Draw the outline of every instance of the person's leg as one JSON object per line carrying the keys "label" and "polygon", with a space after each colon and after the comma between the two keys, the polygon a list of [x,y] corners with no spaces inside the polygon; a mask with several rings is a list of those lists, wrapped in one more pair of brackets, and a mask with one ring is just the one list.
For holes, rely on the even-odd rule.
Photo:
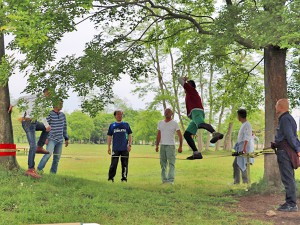
{"label": "person's leg", "polygon": [[166,147],[165,145],[161,145],[160,148],[160,159],[161,171],[161,175],[162,183],[166,183],[168,180],[167,175],[166,177],[167,163]]}
{"label": "person's leg", "polygon": [[62,148],[63,144],[62,142],[57,142],[54,148],[54,152],[52,165],[50,171],[50,173],[56,174],[57,172],[58,164],[60,160],[62,152]]}
{"label": "person's leg", "polygon": [[294,174],[294,170],[287,152],[284,150],[278,150],[277,153],[277,159],[281,176],[281,179],[286,191],[286,204],[291,207],[296,207],[296,203],[297,199],[296,194],[296,184]]}
{"label": "person's leg", "polygon": [[121,154],[121,160],[122,172],[122,176],[121,181],[126,181],[127,183],[128,170],[129,154],[129,152],[127,151],[122,151]]}
{"label": "person's leg", "polygon": [[44,124],[40,122],[37,121],[36,124],[36,131],[42,131],[41,133],[38,141],[37,144],[38,147],[43,147],[48,136],[49,131],[48,133],[46,130],[46,128]]}
{"label": "person's leg", "polygon": [[111,162],[110,168],[109,169],[108,180],[114,181],[114,177],[115,177],[118,164],[120,154],[122,154],[118,151],[112,151]]}
{"label": "person's leg", "polygon": [[47,146],[47,150],[49,153],[50,154],[45,154],[42,158],[39,163],[38,168],[39,171],[43,170],[46,164],[52,155],[57,142],[51,139],[50,139]]}
{"label": "person's leg", "polygon": [[237,157],[235,157],[235,159],[233,163],[233,172],[234,184],[239,184],[240,182],[240,169],[237,163]]}
{"label": "person's leg", "polygon": [[35,123],[31,123],[31,121],[22,121],[22,126],[26,134],[29,145],[28,163],[28,167],[29,169],[33,169],[35,167],[35,163],[34,158],[35,160],[36,144],[36,140],[35,133],[36,125]]}
{"label": "person's leg", "polygon": [[168,178],[168,182],[173,183],[174,183],[175,175],[175,165],[176,155],[175,151],[176,153],[175,145],[168,145],[166,151],[167,159],[169,163],[169,169]]}
{"label": "person's leg", "polygon": [[186,141],[190,147],[193,151],[193,155],[187,158],[187,159],[191,160],[196,159],[201,159],[203,158],[201,152],[199,152],[192,137],[194,135],[195,135],[198,129],[197,125],[193,122],[195,121],[191,121],[186,130],[184,134],[184,137]]}
{"label": "person's leg", "polygon": [[248,180],[247,169],[244,171],[241,170],[242,175],[242,179],[244,184],[248,184]]}

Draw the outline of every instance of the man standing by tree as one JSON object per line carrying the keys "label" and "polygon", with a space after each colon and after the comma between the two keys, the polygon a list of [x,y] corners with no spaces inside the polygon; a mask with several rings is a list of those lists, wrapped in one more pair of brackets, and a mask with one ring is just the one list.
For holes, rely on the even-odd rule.
{"label": "man standing by tree", "polygon": [[[252,129],[251,125],[247,119],[247,111],[244,109],[239,109],[237,112],[238,119],[242,124],[242,125],[239,130],[238,135],[238,140],[234,148],[238,154],[240,152],[243,154],[249,153],[254,151],[254,150],[251,146],[255,147],[254,146],[251,142],[253,141],[252,134]],[[239,184],[240,182],[240,171],[242,171],[242,179],[244,184],[248,183],[247,168],[247,159],[244,157],[240,156],[236,156],[234,161],[233,164],[233,170],[234,184]]]}
{"label": "man standing by tree", "polygon": [[[174,184],[175,170],[175,140],[174,135],[176,131],[179,139],[179,143],[178,152],[181,153],[182,151],[182,143],[183,141],[181,132],[177,123],[173,120],[172,119],[173,113],[171,109],[167,108],[164,113],[165,117],[165,119],[159,122],[158,125],[158,130],[156,140],[156,152],[160,151],[159,150],[159,143],[161,148],[160,153],[160,163],[162,171],[161,172],[162,183],[168,183]],[[168,176],[166,176],[167,164],[169,161],[169,171]]]}
{"label": "man standing by tree", "polygon": [[196,159],[201,159],[203,158],[202,154],[198,150],[192,137],[192,136],[196,135],[198,129],[205,129],[211,133],[212,133],[213,137],[210,141],[212,143],[216,143],[218,140],[223,138],[223,134],[216,132],[211,125],[204,122],[205,115],[204,110],[200,96],[196,89],[196,85],[193,80],[189,80],[185,77],[181,77],[177,79],[183,87],[185,91],[186,95],[185,100],[186,104],[187,114],[191,121],[189,125],[184,134],[184,137],[189,145],[193,151],[193,155],[187,158],[187,159],[191,160]]}
{"label": "man standing by tree", "polygon": [[[123,115],[123,110],[114,110],[114,116],[117,122],[110,124],[107,135],[108,150],[108,154],[111,155],[111,164],[109,169],[108,180],[114,182],[114,177],[115,177],[119,159],[121,157],[122,172],[122,176],[121,181],[123,182],[127,182],[128,169],[129,153],[131,151],[132,137],[132,132],[130,127],[128,123],[122,121]],[[112,154],[111,151],[111,141],[112,143]]]}
{"label": "man standing by tree", "polygon": [[[30,176],[34,178],[40,178],[35,169],[35,161],[34,161],[36,153],[43,154],[49,154],[49,152],[43,148],[49,132],[51,130],[51,126],[47,122],[46,118],[42,118],[41,122],[36,120],[40,118],[35,118],[33,110],[34,110],[35,102],[38,96],[34,95],[25,96],[20,98],[17,102],[22,101],[22,105],[25,104],[23,115],[20,119],[22,123],[22,126],[26,134],[28,142],[30,147],[28,157],[28,169],[25,173],[26,176]],[[47,88],[43,90],[44,97],[49,97],[50,93]],[[36,144],[36,139],[35,132],[38,131],[42,131],[38,141]],[[13,107],[14,106],[10,105],[8,112],[11,112]]]}
{"label": "man standing by tree", "polygon": [[[289,103],[287,99],[279,99],[275,105],[276,113],[279,119],[277,131],[275,138],[275,143],[271,143],[271,148],[276,149],[277,159],[282,182],[284,185],[286,193],[285,203],[281,205],[277,210],[287,212],[294,212],[298,211],[297,203],[296,188],[296,183],[294,174],[294,170],[299,166],[300,148],[300,143],[297,136],[297,125],[293,117],[289,113]],[[296,160],[296,166],[294,163]]]}

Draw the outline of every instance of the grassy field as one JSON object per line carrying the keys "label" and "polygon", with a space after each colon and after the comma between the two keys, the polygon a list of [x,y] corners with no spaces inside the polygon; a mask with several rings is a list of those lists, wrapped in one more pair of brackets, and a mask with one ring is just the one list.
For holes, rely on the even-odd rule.
{"label": "grassy field", "polygon": [[[230,209],[235,207],[235,197],[247,193],[244,186],[232,186],[232,165],[233,159],[228,152],[204,152],[204,159],[192,161],[184,160],[191,153],[186,150],[181,154],[177,154],[175,185],[161,185],[159,155],[154,151],[154,147],[148,146],[133,146],[129,166],[128,183],[122,183],[119,168],[114,183],[107,182],[107,177],[110,159],[107,154],[105,145],[86,145],[72,144],[68,148],[64,148],[57,175],[48,174],[52,160],[49,161],[42,179],[38,180],[23,176],[24,170],[17,173],[1,171],[1,181],[0,224],[7,225],[30,224],[41,223],[78,222],[106,224],[166,224],[190,224],[266,224],[261,222],[247,219],[244,215],[232,213]],[[252,182],[257,182],[263,177],[263,156],[256,158],[255,165],[251,167],[251,176]],[[27,163],[27,157],[22,153],[18,153],[17,158],[21,167],[25,170]],[[36,163],[40,161],[41,155],[36,155]]]}

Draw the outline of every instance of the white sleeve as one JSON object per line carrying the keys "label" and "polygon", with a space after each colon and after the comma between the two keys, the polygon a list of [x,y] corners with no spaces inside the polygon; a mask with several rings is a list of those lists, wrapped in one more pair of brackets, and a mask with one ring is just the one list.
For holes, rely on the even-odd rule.
{"label": "white sleeve", "polygon": [[244,141],[246,141],[250,142],[252,138],[252,128],[249,122],[245,127],[244,132]]}
{"label": "white sleeve", "polygon": [[183,86],[184,86],[185,82],[183,78],[179,77],[178,80],[179,83]]}

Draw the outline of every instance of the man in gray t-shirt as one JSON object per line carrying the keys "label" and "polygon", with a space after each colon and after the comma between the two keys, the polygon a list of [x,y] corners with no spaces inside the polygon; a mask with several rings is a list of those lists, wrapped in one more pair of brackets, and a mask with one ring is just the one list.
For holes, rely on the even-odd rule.
{"label": "man in gray t-shirt", "polygon": [[[179,139],[179,143],[178,152],[181,153],[182,151],[182,143],[183,141],[181,132],[177,123],[172,119],[173,113],[171,109],[167,108],[164,113],[165,119],[158,123],[158,129],[156,141],[156,152],[160,151],[159,150],[159,143],[161,148],[160,155],[160,163],[162,171],[161,170],[162,183],[169,183],[174,184],[175,168],[175,133],[176,131]],[[169,172],[167,176],[167,164],[169,164]]]}

